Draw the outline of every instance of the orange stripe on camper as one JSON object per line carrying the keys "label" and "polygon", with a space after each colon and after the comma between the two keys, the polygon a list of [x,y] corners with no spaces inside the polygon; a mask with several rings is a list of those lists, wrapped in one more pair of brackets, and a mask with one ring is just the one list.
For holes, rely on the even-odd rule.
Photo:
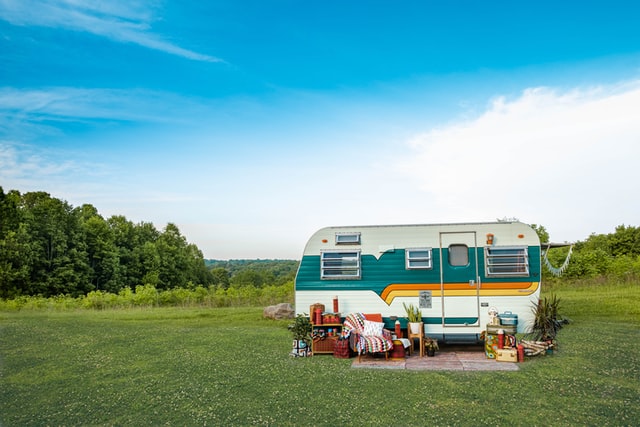
{"label": "orange stripe on camper", "polygon": [[[479,292],[480,296],[520,296],[533,294],[539,288],[539,282],[502,282],[498,283],[483,283]],[[439,283],[423,284],[390,284],[383,290],[380,296],[389,306],[396,297],[418,297],[420,291],[428,290],[432,291],[432,297],[442,297],[442,291]],[[444,285],[444,296],[473,296],[477,294],[476,288],[470,288],[468,283],[448,283]]]}

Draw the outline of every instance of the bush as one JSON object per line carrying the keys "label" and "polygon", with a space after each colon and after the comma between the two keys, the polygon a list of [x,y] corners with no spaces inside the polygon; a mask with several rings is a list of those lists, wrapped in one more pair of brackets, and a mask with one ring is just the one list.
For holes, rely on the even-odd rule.
{"label": "bush", "polygon": [[118,308],[145,307],[205,307],[260,306],[271,305],[282,302],[293,302],[294,287],[292,281],[280,286],[271,285],[261,288],[247,286],[227,288],[211,286],[207,288],[196,285],[193,289],[177,288],[159,291],[152,285],[136,286],[135,292],[128,287],[123,289],[117,294],[97,290],[89,292],[86,296],[77,298],[65,295],[47,298],[39,296],[22,296],[12,299],[0,300],[0,310],[8,311],[49,309],[50,310],[89,309],[100,310]]}
{"label": "bush", "polygon": [[620,256],[613,259],[610,265],[610,274],[615,278],[622,281],[635,280],[640,276],[640,256],[623,255],[625,256]]}

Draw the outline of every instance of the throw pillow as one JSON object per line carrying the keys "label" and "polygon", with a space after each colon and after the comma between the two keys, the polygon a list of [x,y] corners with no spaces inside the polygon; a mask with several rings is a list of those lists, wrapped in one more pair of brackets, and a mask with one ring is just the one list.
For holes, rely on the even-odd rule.
{"label": "throw pillow", "polygon": [[363,313],[364,319],[371,321],[377,322],[381,322],[383,321],[381,313]]}
{"label": "throw pillow", "polygon": [[364,323],[363,335],[368,336],[381,336],[383,331],[384,323],[380,322],[376,322],[365,320]]}

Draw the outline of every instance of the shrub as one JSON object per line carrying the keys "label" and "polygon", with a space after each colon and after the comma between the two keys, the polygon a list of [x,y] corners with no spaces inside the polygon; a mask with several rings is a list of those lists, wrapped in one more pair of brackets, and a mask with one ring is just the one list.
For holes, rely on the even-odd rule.
{"label": "shrub", "polygon": [[86,296],[77,298],[68,295],[64,295],[47,298],[39,296],[22,296],[9,300],[0,300],[0,310],[13,311],[26,309],[37,310],[47,309],[64,310],[80,308],[100,310],[115,308],[148,307],[168,307],[172,306],[189,307],[203,306],[210,307],[255,306],[271,305],[282,302],[293,302],[294,285],[292,281],[279,286],[273,285],[257,288],[248,286],[227,288],[212,286],[206,288],[202,286],[196,286],[191,289],[183,288],[176,288],[159,291],[152,285],[136,286],[135,292],[128,288],[124,288],[117,294],[98,290],[89,292]]}

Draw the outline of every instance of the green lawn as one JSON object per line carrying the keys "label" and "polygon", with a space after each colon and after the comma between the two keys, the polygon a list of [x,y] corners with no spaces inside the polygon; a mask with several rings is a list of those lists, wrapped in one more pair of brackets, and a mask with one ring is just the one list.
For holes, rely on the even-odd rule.
{"label": "green lawn", "polygon": [[75,311],[63,312],[29,311],[0,313],[0,426],[57,425],[278,425],[356,425],[396,426],[409,425],[637,425],[640,417],[640,285],[628,285],[566,286],[552,289],[564,301],[562,313],[573,320],[559,334],[560,350],[553,355],[527,360],[518,372],[450,372],[350,369],[352,360],[340,360],[326,355],[297,360],[288,356],[291,344],[286,321],[263,320],[261,308],[179,309],[134,309],[118,311]]}

